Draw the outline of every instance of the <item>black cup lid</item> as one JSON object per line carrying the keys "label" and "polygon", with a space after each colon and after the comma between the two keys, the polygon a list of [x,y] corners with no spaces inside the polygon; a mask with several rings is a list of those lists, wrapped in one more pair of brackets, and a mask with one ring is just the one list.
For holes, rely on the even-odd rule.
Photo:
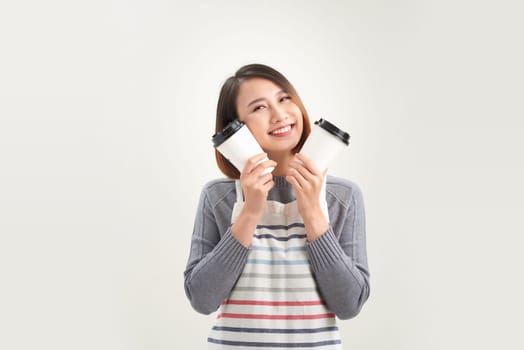
{"label": "black cup lid", "polygon": [[235,119],[226,125],[221,131],[217,133],[212,136],[212,140],[214,147],[218,147],[219,146],[238,131],[241,127],[245,125],[244,123],[237,119]]}
{"label": "black cup lid", "polygon": [[322,118],[317,121],[316,120],[314,124],[319,126],[341,140],[341,141],[347,145],[349,145],[349,143],[350,135],[346,132],[343,131],[333,124]]}

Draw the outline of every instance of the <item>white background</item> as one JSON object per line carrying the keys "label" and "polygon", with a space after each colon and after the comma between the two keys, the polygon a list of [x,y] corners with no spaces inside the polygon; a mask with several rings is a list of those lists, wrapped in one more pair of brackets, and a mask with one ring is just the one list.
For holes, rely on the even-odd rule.
{"label": "white background", "polygon": [[351,146],[330,173],[356,181],[364,192],[372,294],[358,318],[340,322],[345,349],[522,349],[523,285],[522,281],[523,209],[523,44],[522,6],[516,1],[172,1],[22,1],[2,1],[0,15],[0,349],[148,349],[204,349],[213,317],[193,312],[183,291],[183,277],[198,197],[204,183],[219,176],[211,145],[218,91],[223,81],[242,65],[255,62],[269,64],[284,73],[296,87],[313,120],[324,117],[352,133]]}

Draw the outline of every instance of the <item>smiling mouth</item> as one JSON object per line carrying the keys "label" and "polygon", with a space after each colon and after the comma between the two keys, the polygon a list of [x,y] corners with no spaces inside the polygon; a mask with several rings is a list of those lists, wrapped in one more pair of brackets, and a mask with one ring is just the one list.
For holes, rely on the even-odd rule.
{"label": "smiling mouth", "polygon": [[290,124],[272,131],[268,134],[276,136],[283,135],[284,135],[290,132],[291,130],[294,126],[294,124]]}

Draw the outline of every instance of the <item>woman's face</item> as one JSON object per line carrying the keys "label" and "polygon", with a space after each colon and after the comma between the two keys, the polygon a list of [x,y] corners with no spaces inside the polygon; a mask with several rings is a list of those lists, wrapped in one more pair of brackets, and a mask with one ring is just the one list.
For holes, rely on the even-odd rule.
{"label": "woman's face", "polygon": [[244,122],[260,145],[264,151],[270,155],[277,153],[290,152],[299,143],[303,129],[303,117],[299,108],[293,101],[291,96],[279,86],[269,80],[261,78],[252,78],[243,82],[240,86],[236,104],[237,112],[240,120]]}

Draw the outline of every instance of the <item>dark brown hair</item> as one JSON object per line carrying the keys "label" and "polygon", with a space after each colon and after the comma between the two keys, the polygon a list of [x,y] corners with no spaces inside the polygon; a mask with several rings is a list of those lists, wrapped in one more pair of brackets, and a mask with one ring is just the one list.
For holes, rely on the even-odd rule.
{"label": "dark brown hair", "polygon": [[[301,100],[292,84],[279,72],[268,66],[260,64],[250,64],[242,67],[232,76],[227,79],[223,85],[220,92],[217,108],[215,132],[219,132],[230,122],[239,118],[236,108],[236,103],[240,85],[245,81],[252,78],[262,78],[271,81],[289,94],[292,100],[299,108],[303,117],[303,129],[301,137],[297,145],[292,151],[295,153],[301,149],[306,139],[310,133],[310,126],[309,117]],[[219,168],[227,177],[237,179],[240,177],[240,172],[221,154],[215,149],[216,160]]]}

